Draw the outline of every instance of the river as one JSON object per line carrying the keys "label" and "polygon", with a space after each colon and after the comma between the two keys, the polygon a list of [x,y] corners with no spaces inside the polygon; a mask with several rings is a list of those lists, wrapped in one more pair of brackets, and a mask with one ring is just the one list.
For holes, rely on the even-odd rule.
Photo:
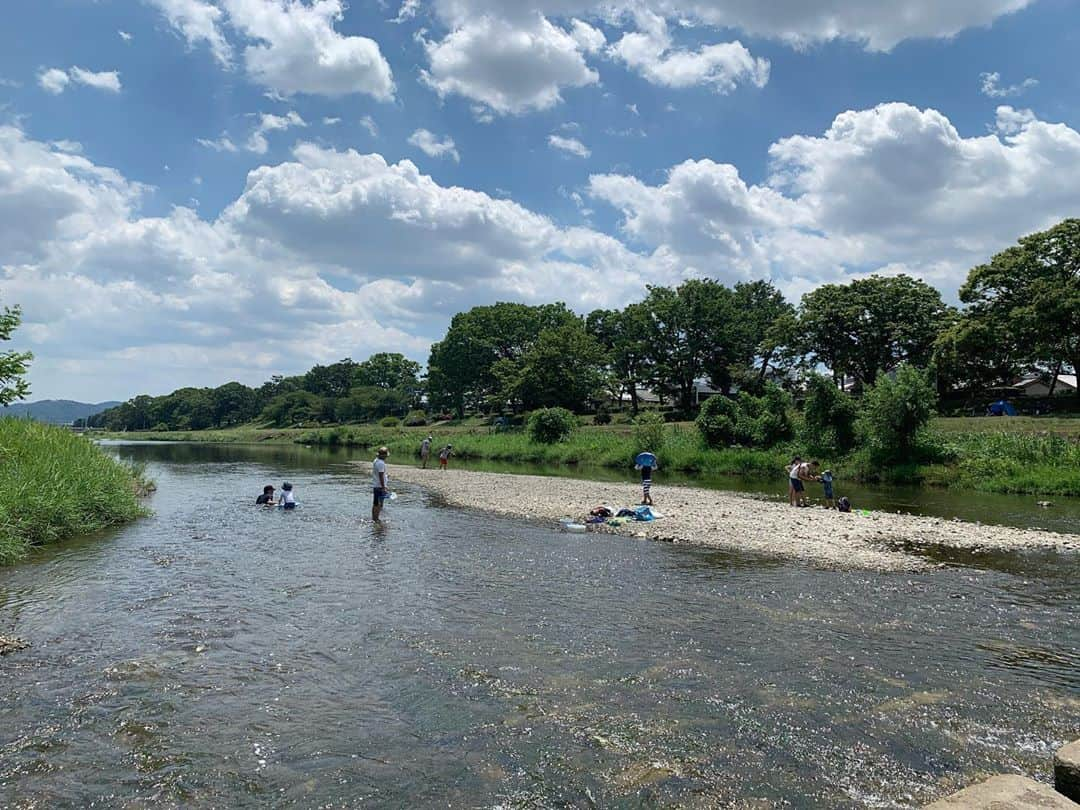
{"label": "river", "polygon": [[[1075,619],[1080,561],[1049,555],[999,555],[916,575],[824,571],[774,560],[597,535],[580,536],[443,507],[419,490],[401,487],[382,529],[368,523],[369,482],[341,456],[294,447],[116,446],[115,453],[144,461],[160,487],[150,503],[155,515],[118,531],[60,545],[0,574],[0,632],[25,637],[34,646],[0,660],[0,805],[16,807],[148,806],[435,807],[774,807],[911,807],[940,796],[985,772],[1020,772],[1046,780],[1053,749],[1075,736],[1080,724],[1080,624]],[[292,480],[303,509],[289,514],[250,506],[263,484]]]}

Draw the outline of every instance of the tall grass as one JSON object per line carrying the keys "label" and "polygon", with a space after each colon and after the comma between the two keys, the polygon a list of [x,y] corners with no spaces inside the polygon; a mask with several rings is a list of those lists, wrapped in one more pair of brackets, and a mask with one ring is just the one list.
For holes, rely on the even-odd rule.
{"label": "tall grass", "polygon": [[138,497],[152,487],[137,470],[114,459],[83,437],[64,429],[23,420],[0,419],[0,565],[6,565],[25,556],[31,547],[58,541],[67,537],[125,523],[146,513]]}
{"label": "tall grass", "polygon": [[982,432],[950,435],[941,441],[951,464],[930,470],[927,482],[937,484],[946,476],[948,485],[988,492],[1069,496],[1080,496],[1080,440],[1059,435],[1040,435],[1028,433]]}

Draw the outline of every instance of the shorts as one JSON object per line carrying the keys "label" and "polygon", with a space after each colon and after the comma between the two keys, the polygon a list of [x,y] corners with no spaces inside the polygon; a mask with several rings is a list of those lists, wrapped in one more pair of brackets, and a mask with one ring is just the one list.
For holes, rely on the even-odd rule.
{"label": "shorts", "polygon": [[378,488],[373,488],[373,497],[374,505],[381,506],[389,499],[389,492]]}
{"label": "shorts", "polygon": [[824,496],[826,500],[832,500],[834,496],[833,489],[833,485],[830,483],[823,484]]}
{"label": "shorts", "polygon": [[287,502],[282,504],[282,508],[286,510],[291,510],[296,509],[297,505],[295,502]]}
{"label": "shorts", "polygon": [[444,458],[440,458],[439,460],[440,466],[445,467],[446,467],[448,463],[448,459]]}
{"label": "shorts", "polygon": [[797,493],[801,493],[805,491],[802,479],[789,479],[792,489]]}
{"label": "shorts", "polygon": [[650,492],[652,480],[650,479],[642,479],[642,486],[643,490],[646,494]]}

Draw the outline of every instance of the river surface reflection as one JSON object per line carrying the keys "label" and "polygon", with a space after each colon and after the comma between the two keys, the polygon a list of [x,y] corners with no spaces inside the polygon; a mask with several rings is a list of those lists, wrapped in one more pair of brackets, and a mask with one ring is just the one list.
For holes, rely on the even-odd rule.
{"label": "river surface reflection", "polygon": [[[341,458],[290,447],[156,446],[116,447],[118,454],[146,461],[159,484],[152,517],[117,532],[66,544],[0,573],[0,632],[23,636],[34,646],[0,661],[0,805],[19,807],[107,806],[488,807],[694,806],[907,807],[938,797],[984,771],[1022,772],[1045,780],[1054,747],[1075,736],[1080,718],[1080,627],[1074,618],[1080,566],[1075,558],[1040,555],[969,561],[923,575],[829,572],[766,559],[603,536],[559,534],[549,528],[444,508],[418,490],[401,487],[382,531],[368,524],[369,480]],[[263,484],[293,481],[303,508],[292,514],[250,506]]]}

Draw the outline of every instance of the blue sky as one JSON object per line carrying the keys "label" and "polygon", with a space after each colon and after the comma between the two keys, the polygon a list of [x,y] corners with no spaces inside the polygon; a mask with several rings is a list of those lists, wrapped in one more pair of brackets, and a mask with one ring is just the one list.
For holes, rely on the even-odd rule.
{"label": "blue sky", "polygon": [[675,284],[692,277],[770,278],[794,301],[816,285],[875,272],[907,272],[927,279],[952,300],[968,269],[1028,232],[1080,212],[1080,4],[1071,0],[897,0],[886,7],[871,0],[646,0],[598,4],[589,0],[411,0],[405,4],[322,0],[39,0],[10,7],[0,37],[0,301],[25,310],[17,345],[34,350],[33,397],[120,398],[236,379],[250,384],[325,362],[389,349],[422,359],[457,309],[497,300],[564,301],[579,311],[634,301],[648,284]]}

